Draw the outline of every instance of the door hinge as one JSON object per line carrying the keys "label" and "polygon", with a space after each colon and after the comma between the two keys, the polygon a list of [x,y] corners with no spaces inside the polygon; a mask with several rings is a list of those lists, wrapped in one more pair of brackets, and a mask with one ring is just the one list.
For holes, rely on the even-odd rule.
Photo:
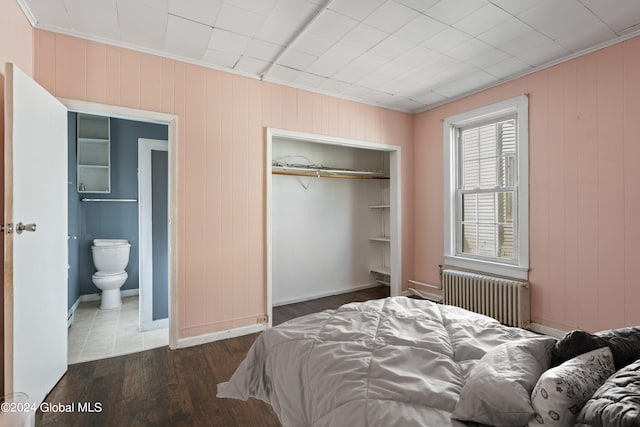
{"label": "door hinge", "polygon": [[11,223],[7,223],[9,224],[0,224],[0,232],[2,233],[11,234],[13,231],[13,224]]}
{"label": "door hinge", "polygon": [[269,322],[269,318],[268,315],[261,315],[263,316],[259,316],[256,321],[257,324],[262,324],[267,323]]}

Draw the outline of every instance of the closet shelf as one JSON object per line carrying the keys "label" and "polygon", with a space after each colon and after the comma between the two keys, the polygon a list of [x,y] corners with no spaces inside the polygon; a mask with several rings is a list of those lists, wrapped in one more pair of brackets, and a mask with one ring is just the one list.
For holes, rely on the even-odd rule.
{"label": "closet shelf", "polygon": [[390,242],[391,240],[389,236],[379,236],[375,237],[369,237],[369,240],[373,241],[384,242]]}
{"label": "closet shelf", "polygon": [[380,274],[388,276],[390,276],[391,272],[390,271],[390,267],[382,266],[378,266],[380,267],[375,267],[370,270],[371,272]]}
{"label": "closet shelf", "polygon": [[310,165],[288,164],[275,161],[272,164],[272,174],[283,175],[311,177],[326,178],[340,178],[363,179],[388,179],[390,177],[380,172],[356,170],[352,169],[343,169],[326,167],[321,165]]}

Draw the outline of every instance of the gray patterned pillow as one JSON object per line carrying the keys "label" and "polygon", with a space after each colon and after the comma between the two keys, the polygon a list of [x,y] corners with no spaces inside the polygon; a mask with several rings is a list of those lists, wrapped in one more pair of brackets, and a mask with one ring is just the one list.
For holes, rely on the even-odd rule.
{"label": "gray patterned pillow", "polygon": [[548,427],[573,426],[581,409],[593,394],[615,371],[613,356],[608,346],[585,353],[567,361],[560,365],[545,372],[539,379],[531,395],[532,405],[535,411],[535,417],[528,423],[529,427],[537,427],[541,425]]}

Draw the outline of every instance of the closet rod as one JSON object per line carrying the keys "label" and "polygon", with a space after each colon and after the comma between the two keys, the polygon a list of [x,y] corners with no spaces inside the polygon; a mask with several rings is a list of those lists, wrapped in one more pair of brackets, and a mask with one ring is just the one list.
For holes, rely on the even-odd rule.
{"label": "closet rod", "polygon": [[289,172],[279,171],[272,171],[272,174],[279,175],[297,176],[314,178],[312,177],[327,178],[335,178],[358,179],[389,179],[389,177],[382,176],[364,175],[342,175],[332,174],[314,173],[316,174],[308,173]]}
{"label": "closet rod", "polygon": [[82,198],[81,201],[84,202],[137,202],[137,199],[128,199],[108,198]]}

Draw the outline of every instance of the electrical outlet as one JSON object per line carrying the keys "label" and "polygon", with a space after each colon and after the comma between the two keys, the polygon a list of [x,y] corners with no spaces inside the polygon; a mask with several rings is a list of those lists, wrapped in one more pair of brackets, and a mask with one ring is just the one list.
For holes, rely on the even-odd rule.
{"label": "electrical outlet", "polygon": [[256,321],[256,323],[261,324],[268,323],[268,316],[266,315],[262,315],[264,316],[259,316]]}

